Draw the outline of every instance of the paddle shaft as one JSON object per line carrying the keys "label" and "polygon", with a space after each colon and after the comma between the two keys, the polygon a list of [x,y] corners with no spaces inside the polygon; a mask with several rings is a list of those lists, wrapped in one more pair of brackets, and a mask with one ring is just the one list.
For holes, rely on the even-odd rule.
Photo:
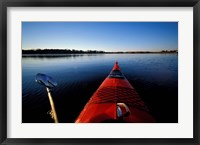
{"label": "paddle shaft", "polygon": [[51,93],[49,89],[49,88],[46,87],[48,94],[49,99],[52,111],[55,124],[56,123],[58,123],[58,120],[55,108],[52,96],[51,97]]}

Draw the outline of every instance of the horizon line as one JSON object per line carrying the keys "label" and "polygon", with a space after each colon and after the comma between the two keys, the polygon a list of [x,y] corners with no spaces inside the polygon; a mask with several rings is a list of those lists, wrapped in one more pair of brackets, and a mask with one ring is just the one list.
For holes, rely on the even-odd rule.
{"label": "horizon line", "polygon": [[76,49],[66,49],[68,48],[63,49],[59,48],[57,50],[57,48],[55,49],[51,48],[43,49],[39,48],[35,49],[23,49],[22,47],[22,51],[46,51],[44,50],[57,51],[55,50],[60,51],[66,51],[64,50],[69,51],[79,51],[86,52],[90,51],[105,52],[156,52],[171,51],[177,51],[178,53],[178,48],[174,49],[170,49],[169,51],[169,49],[155,50],[134,50],[130,51],[132,50],[124,51],[121,50],[117,51],[111,51],[97,50],[90,49],[86,50]]}

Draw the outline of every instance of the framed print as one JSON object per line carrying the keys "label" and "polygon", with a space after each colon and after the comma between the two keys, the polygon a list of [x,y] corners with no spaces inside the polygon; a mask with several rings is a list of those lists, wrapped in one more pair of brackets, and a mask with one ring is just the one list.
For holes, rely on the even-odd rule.
{"label": "framed print", "polygon": [[123,2],[119,0],[111,1],[70,1],[66,0],[56,1],[15,1],[11,0],[1,2],[1,54],[1,97],[1,117],[1,144],[94,144],[98,142],[104,144],[112,143],[121,144],[153,144],[157,143],[164,144],[199,144],[199,97],[198,85],[199,79],[198,75],[199,37],[199,1],[139,1],[135,0]]}

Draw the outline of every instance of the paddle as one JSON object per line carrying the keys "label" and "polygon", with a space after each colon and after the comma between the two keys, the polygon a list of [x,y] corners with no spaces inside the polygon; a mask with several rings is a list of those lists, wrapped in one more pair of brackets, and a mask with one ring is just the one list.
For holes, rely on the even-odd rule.
{"label": "paddle", "polygon": [[57,86],[57,84],[53,79],[52,77],[48,76],[45,74],[38,73],[35,78],[35,81],[40,84],[46,87],[46,88],[48,95],[51,107],[52,112],[50,114],[52,115],[52,119],[53,118],[55,123],[58,123],[58,120],[54,104],[52,96],[50,90],[51,89]]}

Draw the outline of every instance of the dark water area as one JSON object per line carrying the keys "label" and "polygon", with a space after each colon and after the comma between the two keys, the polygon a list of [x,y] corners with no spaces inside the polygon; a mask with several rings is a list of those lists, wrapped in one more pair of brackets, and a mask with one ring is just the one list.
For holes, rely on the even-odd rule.
{"label": "dark water area", "polygon": [[70,55],[63,57],[22,57],[22,123],[53,123],[53,121],[47,113],[50,109],[50,105],[45,87],[35,82],[35,75],[38,73],[43,73],[53,77],[59,85],[52,90],[52,94],[56,109],[59,122],[64,123],[73,123],[90,98],[110,72],[116,60],[118,61],[122,72],[138,93],[149,109],[151,113],[155,118],[158,123],[178,123],[178,54],[93,54],[88,55],[84,54],[82,55]]}

